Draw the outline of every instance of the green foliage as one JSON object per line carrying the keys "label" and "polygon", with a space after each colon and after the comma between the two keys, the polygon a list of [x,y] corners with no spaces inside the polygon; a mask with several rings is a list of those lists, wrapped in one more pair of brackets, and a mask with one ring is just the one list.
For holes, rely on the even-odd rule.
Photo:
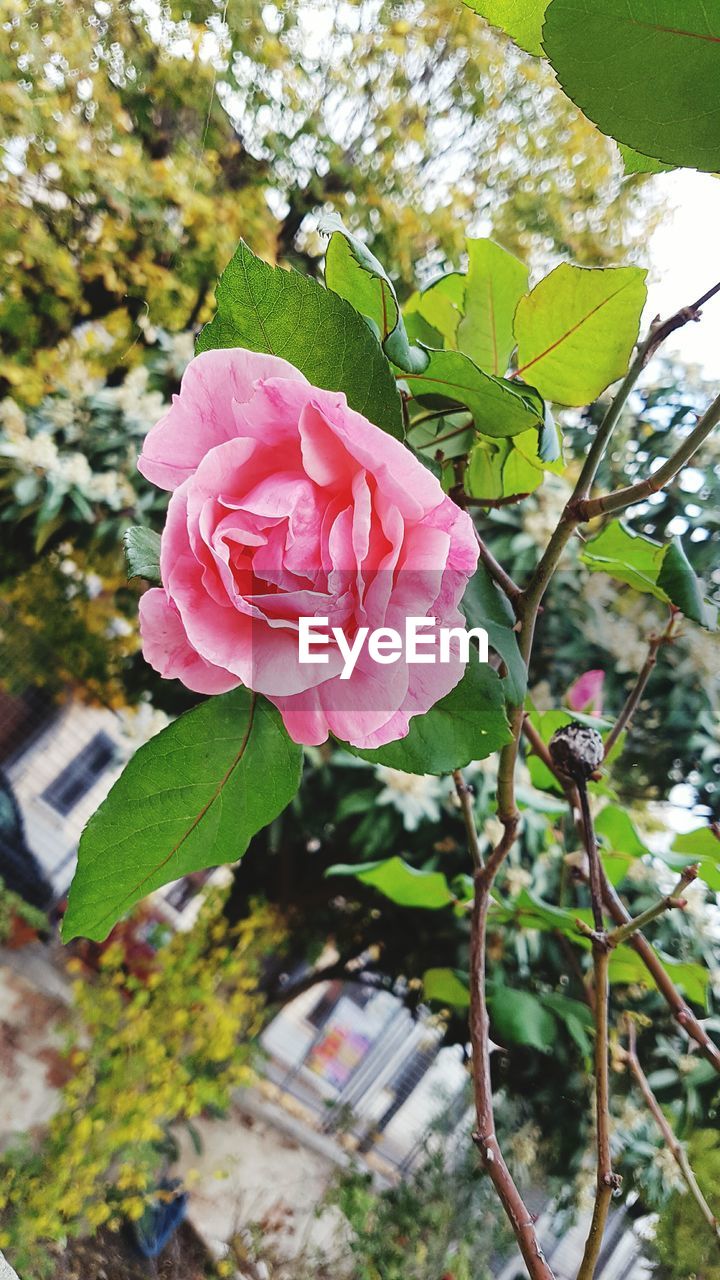
{"label": "green foliage", "polygon": [[0,877],[0,946],[11,940],[15,926],[18,921],[39,932],[45,931],[48,926],[48,918],[44,912],[28,904],[20,895],[6,887],[4,881]]}
{"label": "green foliage", "polygon": [[707,826],[675,836],[670,853],[663,854],[664,860],[672,866],[680,869],[684,866],[697,864],[700,876],[712,891],[720,892],[720,841],[712,828]]}
{"label": "green foliage", "polygon": [[594,572],[604,572],[642,592],[647,593],[666,604],[672,605],[688,618],[706,628],[714,629],[717,625],[717,608],[706,602],[700,582],[688,561],[678,537],[663,545],[634,532],[621,521],[613,520],[586,545],[580,558],[587,568]]}
{"label": "green foliage", "polygon": [[209,700],[171,724],[138,750],[83,832],[63,932],[66,941],[80,935],[99,940],[105,937],[114,923],[141,897],[188,872],[241,857],[254,833],[274,819],[297,792],[303,752],[285,734],[278,711],[243,688]]}
{"label": "green foliage", "polygon": [[451,409],[459,405],[466,407],[472,416],[477,431],[491,438],[513,436],[534,428],[539,429],[543,421],[543,407],[539,399],[532,391],[486,373],[461,351],[432,350],[426,369],[422,372],[405,374],[405,379],[412,395],[424,405]]}
{"label": "green foliage", "polygon": [[455,971],[447,967],[427,969],[422,976],[424,998],[429,1001],[438,1002],[443,1005],[461,1009],[468,1008],[470,1003],[470,994],[466,975]]}
{"label": "green foliage", "polygon": [[464,674],[457,686],[424,715],[411,718],[409,732],[404,738],[375,749],[361,749],[342,743],[352,754],[366,760],[410,773],[425,774],[441,774],[463,767],[472,761],[486,759],[509,740],[509,730],[504,708],[503,689],[498,675],[489,665],[478,662],[472,652]]}
{"label": "green foliage", "polygon": [[[261,1028],[263,1002],[256,992],[262,965],[282,938],[276,914],[261,905],[240,925],[230,929],[223,917],[224,893],[210,893],[192,930],[177,934],[157,952],[148,975],[141,979],[128,973],[122,937],[116,937],[102,954],[97,979],[85,975],[75,983],[73,1021],[67,1059],[71,1074],[63,1087],[60,1106],[42,1140],[6,1150],[0,1162],[0,1242],[22,1274],[39,1278],[48,1243],[91,1233],[103,1223],[118,1231],[124,1220],[137,1221],[153,1197],[167,1162],[171,1125],[192,1119],[208,1108],[227,1109],[234,1089],[252,1080],[252,1041]],[[85,968],[78,959],[69,961],[70,971],[82,974]]]}
{"label": "green foliage", "polygon": [[518,302],[528,289],[529,274],[527,266],[490,239],[467,239],[468,271],[465,284],[463,316],[458,328],[457,345],[481,367],[498,376],[503,375],[507,370],[515,343],[513,329],[513,321]]}
{"label": "green foliage", "polygon": [[197,352],[218,348],[238,346],[282,357],[297,367],[314,385],[344,393],[351,407],[400,439],[403,433],[400,397],[379,343],[355,309],[336,293],[322,288],[316,281],[293,270],[288,271],[263,263],[242,240],[217,285],[217,316],[199,333]]}
{"label": "green foliage", "polygon": [[411,866],[397,855],[384,860],[357,864],[334,864],[327,869],[326,876],[352,876],[364,884],[371,885],[392,901],[401,906],[437,910],[456,900],[445,877],[441,872],[419,870]]}
{"label": "green foliage", "polygon": [[541,42],[543,21],[548,0],[466,0],[469,6],[493,25],[502,29],[522,48],[532,54],[541,55],[543,51]]}
{"label": "green foliage", "polygon": [[515,616],[509,600],[491,578],[488,571],[481,562],[467,587],[461,606],[470,628],[482,626],[487,631],[489,644],[501,658],[505,666],[506,674],[503,678],[508,703],[519,705],[524,701],[527,679],[527,672],[519,649],[515,624]]}
{"label": "green foliage", "polygon": [[640,319],[647,295],[644,270],[632,267],[601,271],[584,269],[563,263],[542,280],[529,294],[520,300],[515,316],[515,336],[517,340],[519,374],[545,397],[570,406],[584,405],[597,398],[607,386],[626,372],[630,355],[638,336]]}
{"label": "green foliage", "polygon": [[720,18],[703,0],[609,0],[600,7],[587,0],[549,0],[543,30],[543,47],[569,97],[606,133],[644,154],[677,165],[714,171],[720,168],[720,111],[714,90],[720,64]]}
{"label": "green foliage", "polygon": [[133,526],[126,531],[123,540],[127,565],[128,578],[141,577],[152,583],[160,584],[160,537],[155,531],[139,526]]}
{"label": "green foliage", "polygon": [[[717,1244],[703,1219],[697,1206],[684,1187],[674,1191],[656,1222],[652,1247],[659,1263],[656,1273],[660,1280],[720,1280],[720,1263],[717,1256]],[[687,1155],[702,1191],[709,1200],[711,1207],[717,1213],[717,1189],[720,1184],[720,1144],[716,1129],[700,1129],[691,1137],[687,1147]]]}

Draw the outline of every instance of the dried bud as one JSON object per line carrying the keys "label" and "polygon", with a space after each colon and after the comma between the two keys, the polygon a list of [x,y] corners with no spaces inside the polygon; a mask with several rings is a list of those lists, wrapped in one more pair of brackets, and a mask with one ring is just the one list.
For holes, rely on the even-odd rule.
{"label": "dried bud", "polygon": [[549,748],[553,763],[559,772],[575,781],[588,780],[602,763],[604,756],[603,742],[600,734],[594,729],[574,721],[556,731],[550,741]]}

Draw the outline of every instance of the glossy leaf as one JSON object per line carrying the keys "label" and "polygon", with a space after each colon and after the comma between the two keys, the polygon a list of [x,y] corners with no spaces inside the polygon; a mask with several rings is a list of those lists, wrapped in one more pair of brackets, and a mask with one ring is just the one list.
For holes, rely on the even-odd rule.
{"label": "glossy leaf", "polygon": [[467,241],[468,253],[468,273],[466,279],[464,301],[464,314],[457,331],[457,346],[475,361],[480,368],[498,376],[505,375],[514,346],[513,319],[519,301],[528,289],[529,270],[522,262],[490,239],[471,239]]}
{"label": "glossy leaf", "polygon": [[543,397],[566,405],[581,406],[590,403],[609,385],[625,374],[638,333],[641,315],[646,299],[646,270],[634,267],[589,269],[563,263],[542,280],[519,303],[515,316],[514,330],[518,345],[518,374],[527,382],[535,386]]}
{"label": "glossy leaf", "polygon": [[488,992],[492,1037],[500,1042],[503,1046],[515,1044],[527,1045],[547,1054],[554,1045],[557,1033],[556,1019],[538,997],[528,992],[493,983]]}
{"label": "glossy leaf", "polygon": [[155,889],[190,872],[240,858],[254,833],[272,821],[286,806],[299,786],[303,750],[288,738],[277,710],[243,688],[210,699],[176,720],[137,751],[81,835],[76,872],[63,925],[65,942],[79,935],[100,941],[133,904]]}
{"label": "glossy leaf", "polygon": [[378,763],[410,773],[435,774],[449,773],[474,761],[486,758],[511,740],[505,712],[502,682],[495,671],[487,664],[481,663],[471,654],[464,676],[454,690],[439,702],[425,715],[411,718],[408,736],[376,749],[366,750],[342,744],[351,753],[371,762]]}
{"label": "glossy leaf", "polygon": [[257,258],[242,240],[217,285],[217,312],[215,318],[199,332],[196,351],[240,346],[251,350],[280,356],[296,366],[316,387],[345,393],[349,405],[380,427],[401,439],[403,434],[401,402],[392,371],[378,341],[358,311],[336,293],[298,272],[271,266]]}
{"label": "glossy leaf", "polygon": [[125,552],[128,578],[141,577],[152,583],[161,584],[160,567],[160,536],[154,531],[141,526],[134,526],[126,530],[122,539]]}
{"label": "glossy leaf", "polygon": [[446,1006],[458,1008],[467,1008],[470,1003],[470,998],[466,974],[462,977],[451,968],[432,968],[425,971],[423,978],[423,993],[426,1000],[436,1001]]}
{"label": "glossy leaf", "polygon": [[465,0],[469,7],[487,20],[490,24],[503,30],[522,48],[528,52],[537,55],[543,54],[541,40],[543,19],[548,0]]}
{"label": "glossy leaf", "polygon": [[649,594],[666,604],[672,604],[688,618],[709,629],[714,629],[717,624],[717,608],[705,600],[701,585],[686,557],[678,537],[663,545],[643,535],[635,533],[620,520],[613,520],[605,527],[599,535],[586,544],[580,558],[591,572],[603,572],[643,593]]}
{"label": "glossy leaf", "polygon": [[483,564],[479,563],[477,569],[466,590],[461,606],[470,628],[481,626],[487,631],[489,643],[504,662],[507,674],[503,678],[507,699],[511,704],[520,705],[524,700],[527,683],[527,673],[518,645],[517,633],[514,629],[516,620],[510,601],[492,579]]}
{"label": "glossy leaf", "polygon": [[410,344],[393,285],[381,263],[362,241],[346,229],[337,214],[327,215],[321,222],[320,231],[332,231],[326,254],[325,279],[328,288],[348,300],[355,309],[370,320],[389,359],[404,371],[422,370],[427,366],[429,357],[421,348]]}
{"label": "glossy leaf", "polygon": [[435,910],[443,907],[454,901],[454,896],[449,887],[446,877],[440,872],[418,870],[397,855],[387,859],[359,864],[334,864],[325,871],[325,876],[351,876],[364,884],[372,886],[392,901],[400,906]]}
{"label": "glossy leaf", "polygon": [[468,408],[478,432],[491,437],[506,437],[513,436],[534,427],[538,429],[543,425],[544,407],[530,388],[516,387],[479,369],[470,358],[458,351],[431,351],[428,366],[424,372],[407,374],[405,380],[412,395],[433,407],[461,406]]}
{"label": "glossy leaf", "polygon": [[644,154],[674,165],[713,171],[720,169],[720,103],[716,92],[720,65],[720,9],[706,0],[602,0],[550,0],[545,17],[542,44],[565,92],[602,131]]}

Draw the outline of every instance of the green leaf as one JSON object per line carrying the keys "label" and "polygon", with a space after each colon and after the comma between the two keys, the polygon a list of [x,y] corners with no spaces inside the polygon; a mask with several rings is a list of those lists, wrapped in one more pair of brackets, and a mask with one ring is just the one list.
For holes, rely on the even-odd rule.
{"label": "green leaf", "polygon": [[457,331],[457,346],[481,368],[495,375],[505,375],[514,346],[513,319],[518,303],[528,288],[529,271],[521,261],[489,239],[471,239],[467,241],[468,253],[468,272],[465,285],[464,314]]}
{"label": "green leaf", "polygon": [[[705,1008],[709,975],[708,971],[701,963],[680,961],[659,952],[664,967],[675,984],[682,989],[687,999]],[[640,956],[628,946],[624,945],[613,951],[610,958],[609,973],[611,983],[615,985],[631,985],[637,983],[652,987],[652,980]]]}
{"label": "green leaf", "polygon": [[361,240],[346,229],[337,214],[330,214],[321,220],[320,231],[332,231],[326,255],[325,278],[327,287],[349,301],[357,311],[370,319],[380,336],[381,343],[389,359],[404,371],[422,370],[428,365],[428,354],[419,347],[410,345],[394,288],[382,265]]}
{"label": "green leaf", "polygon": [[618,885],[628,873],[633,862],[650,851],[640,838],[627,812],[618,806],[610,804],[602,809],[596,820],[596,830],[601,839],[601,854],[604,867],[611,884]]}
{"label": "green leaf", "polygon": [[550,1052],[555,1042],[557,1033],[556,1021],[552,1014],[537,997],[528,992],[508,987],[497,983],[489,987],[488,998],[491,1020],[491,1034],[502,1044],[520,1044],[530,1046],[544,1053]]}
{"label": "green leaf", "polygon": [[513,436],[534,427],[539,430],[544,420],[544,407],[533,390],[494,377],[480,370],[469,357],[458,351],[431,351],[428,366],[424,372],[405,375],[405,380],[412,395],[432,407],[463,406],[469,410],[477,430],[482,434],[492,437]]}
{"label": "green leaf", "polygon": [[502,684],[496,672],[486,664],[481,663],[471,654],[463,678],[451,692],[424,715],[412,718],[407,736],[377,749],[367,750],[341,743],[351,753],[373,763],[378,763],[410,773],[439,775],[467,765],[472,761],[484,759],[511,740],[505,712]]}
{"label": "green leaf", "polygon": [[128,578],[141,577],[155,584],[161,584],[160,565],[160,536],[152,530],[139,526],[134,526],[126,530],[122,539],[126,558]]}
{"label": "green leaf", "polygon": [[532,891],[524,889],[510,902],[505,905],[493,904],[490,912],[493,922],[508,924],[512,923],[518,929],[562,934],[586,949],[590,944],[578,931],[577,920],[581,919],[589,924],[593,923],[590,910],[577,908],[567,909],[558,907],[546,902]]}
{"label": "green leaf", "polygon": [[349,405],[380,427],[400,439],[403,435],[401,399],[389,364],[379,343],[360,314],[341,296],[300,273],[271,266],[258,259],[242,240],[217,284],[217,316],[198,334],[197,353],[211,349],[241,346],[251,350],[280,356],[295,366],[317,387],[345,393]]}
{"label": "green leaf", "polygon": [[514,629],[516,620],[510,601],[491,578],[484,565],[479,563],[475,573],[469,583],[462,601],[461,607],[470,628],[482,626],[487,630],[489,643],[506,665],[507,674],[503,679],[507,700],[514,705],[521,705],[524,699],[527,683],[527,672],[518,645],[517,633]]}
{"label": "green leaf", "polygon": [[699,868],[699,875],[715,893],[720,890],[720,842],[708,825],[677,836],[672,845],[670,853],[659,855],[670,865],[681,869],[685,866],[697,863]]}
{"label": "green leaf", "polygon": [[594,1022],[592,1012],[586,1004],[558,993],[545,993],[539,997],[542,1004],[551,1011],[565,1026],[569,1034],[583,1054],[589,1054],[592,1047],[592,1039],[589,1033],[593,1028]]}
{"label": "green leaf", "polygon": [[498,27],[513,39],[515,43],[531,54],[542,55],[541,39],[543,19],[548,0],[465,0],[469,8],[483,17],[492,25]]}
{"label": "green leaf", "polygon": [[603,572],[643,593],[649,594],[666,604],[672,604],[691,620],[708,629],[715,629],[717,625],[717,608],[705,600],[701,585],[687,559],[679,538],[663,545],[643,535],[635,533],[620,520],[613,520],[593,539],[586,544],[579,558],[591,572]]}
{"label": "green leaf", "polygon": [[113,925],[137,901],[159,887],[193,871],[240,858],[254,833],[272,821],[286,806],[299,786],[303,749],[289,740],[278,712],[270,704],[241,688],[208,700],[179,718],[137,751],[83,831],[63,931],[64,941],[80,936],[102,941]]}
{"label": "green leaf", "polygon": [[720,70],[720,9],[706,0],[602,0],[550,0],[543,30],[543,46],[565,92],[602,131],[644,154],[671,164],[713,171],[720,169],[720,103],[716,89]]}
{"label": "green leaf", "polygon": [[398,855],[387,859],[359,864],[335,864],[326,870],[325,876],[352,876],[362,883],[374,887],[386,897],[400,906],[435,910],[446,906],[455,900],[445,876],[439,872],[418,870],[407,863]]}
{"label": "green leaf", "polygon": [[[455,349],[457,345],[457,331],[463,314],[465,298],[466,275],[458,273],[450,273],[435,281],[421,292],[414,292],[405,304],[404,310],[410,332],[427,346]],[[416,324],[418,319],[423,323],[424,329]]]}
{"label": "green leaf", "polygon": [[646,156],[619,142],[619,149],[622,157],[626,175],[630,176],[636,174],[655,174],[670,171],[673,167],[651,157]]}
{"label": "green leaf", "polygon": [[625,374],[638,333],[641,315],[646,299],[646,270],[634,267],[587,269],[563,263],[542,280],[519,303],[515,316],[515,335],[518,345],[518,373],[544,397],[566,405],[583,406],[596,399],[605,388]]}
{"label": "green leaf", "polygon": [[425,1000],[433,1000],[448,1006],[462,1008],[469,1007],[470,997],[467,985],[467,975],[460,976],[457,972],[449,968],[433,968],[425,971],[423,978],[423,992]]}
{"label": "green leaf", "polygon": [[[537,489],[542,482],[546,470],[560,475],[564,469],[557,429],[547,418],[540,428],[531,429],[506,440],[492,440],[485,436],[479,437],[471,448],[464,479],[466,493],[478,501],[486,500],[490,502],[518,500]],[[543,460],[542,452],[548,460]]]}

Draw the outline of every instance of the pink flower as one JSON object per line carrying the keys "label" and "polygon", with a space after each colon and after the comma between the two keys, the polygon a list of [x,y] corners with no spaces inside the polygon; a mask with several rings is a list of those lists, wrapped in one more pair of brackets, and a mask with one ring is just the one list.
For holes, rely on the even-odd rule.
{"label": "pink flower", "polygon": [[402,659],[380,666],[365,646],[349,679],[340,680],[344,660],[335,642],[328,644],[326,665],[300,662],[299,617],[325,618],[351,641],[360,627],[403,629],[406,616],[435,617],[437,628],[464,626],[458,605],[478,558],[472,521],[443,492],[435,477],[401,444],[348,407],[344,394],[315,389],[296,368],[278,358],[231,348],[204,353],[190,362],[170,410],[148,434],[138,469],[156,485],[173,490],[161,545],[161,587],[146,591],[139,606],[145,659],[164,677],[176,677],[194,691],[216,695],[243,684],[266,696],[280,711],[291,738],[304,744],[321,744],[330,733],[361,747],[375,747],[405,736],[410,717],[426,712],[458,683],[464,670],[454,641],[450,661],[413,666]]}
{"label": "pink flower", "polygon": [[596,716],[602,716],[603,698],[603,688],[605,673],[603,669],[593,669],[582,674],[569,688],[566,699],[568,707],[575,712],[582,712]]}

